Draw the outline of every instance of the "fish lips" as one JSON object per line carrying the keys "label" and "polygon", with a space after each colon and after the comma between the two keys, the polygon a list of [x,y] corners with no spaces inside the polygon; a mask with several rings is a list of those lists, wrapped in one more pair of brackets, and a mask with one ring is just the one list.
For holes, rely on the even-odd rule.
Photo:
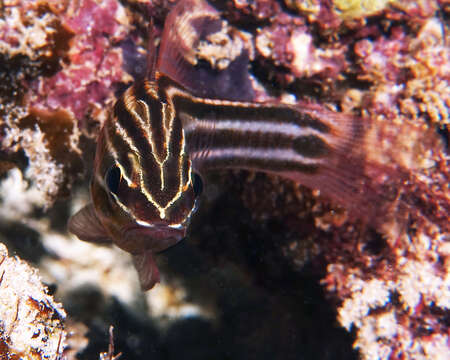
{"label": "fish lips", "polygon": [[130,252],[140,252],[144,250],[150,250],[156,252],[162,251],[176,244],[186,236],[187,228],[185,227],[174,228],[164,224],[157,224],[150,226],[145,226],[135,225],[124,228],[122,232],[122,241],[130,246],[126,248],[130,248]]}

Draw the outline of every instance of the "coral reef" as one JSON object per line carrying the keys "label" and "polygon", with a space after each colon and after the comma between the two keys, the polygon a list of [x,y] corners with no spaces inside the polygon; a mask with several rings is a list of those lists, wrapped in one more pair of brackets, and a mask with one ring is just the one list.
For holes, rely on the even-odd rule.
{"label": "coral reef", "polygon": [[341,234],[338,241],[341,251],[326,254],[328,264],[328,274],[323,281],[328,290],[343,300],[339,308],[339,320],[349,331],[353,325],[358,329],[355,347],[359,348],[363,359],[385,359],[403,356],[409,359],[446,359],[450,354],[448,345],[448,325],[445,320],[448,312],[450,295],[448,265],[449,258],[448,243],[448,233],[442,233],[436,225],[420,217],[412,216],[409,220],[409,230],[405,231],[398,222],[386,223],[383,234],[386,238],[369,241],[363,238],[356,243],[351,237],[345,239]]}
{"label": "coral reef", "polygon": [[106,115],[107,104],[114,100],[114,88],[121,82],[129,82],[132,78],[123,70],[124,62],[121,48],[117,44],[124,40],[130,30],[124,8],[116,1],[108,1],[98,2],[86,0],[78,4],[70,2],[61,20],[66,30],[70,32],[73,36],[70,41],[70,48],[67,52],[64,61],[69,65],[63,66],[61,70],[49,78],[40,78],[32,84],[32,90],[28,100],[33,105],[39,109],[43,108],[52,111],[59,109],[66,109],[80,122],[86,121],[87,116],[101,122]]}
{"label": "coral reef", "polygon": [[285,4],[290,8],[307,17],[310,22],[316,23],[322,31],[329,31],[338,28],[343,25],[351,28],[356,27],[360,28],[364,26],[364,22],[374,16],[381,15],[387,19],[402,19],[408,21],[419,21],[426,18],[432,17],[441,5],[439,1],[427,0],[411,2],[406,0],[377,0],[373,1],[357,0],[334,0],[330,1],[310,0],[285,0]]}
{"label": "coral reef", "polygon": [[345,56],[347,50],[347,46],[338,42],[333,43],[320,47],[313,46],[313,35],[309,32],[308,27],[304,24],[304,20],[300,18],[288,18],[279,17],[272,25],[264,28],[259,31],[256,38],[256,47],[258,55],[271,63],[288,69],[288,73],[279,70],[275,77],[280,81],[284,81],[287,85],[299,78],[308,79],[313,83],[317,83],[323,80],[323,87],[329,86],[334,81],[340,78],[343,71],[349,66]]}
{"label": "coral reef", "polygon": [[[89,173],[96,134],[117,95],[135,78],[145,73],[148,14],[154,15],[156,36],[160,35],[164,20],[175,1],[95,1],[11,0],[0,3],[0,240],[15,254],[37,266],[74,323],[65,327],[80,337],[63,335],[64,310],[47,295],[36,274],[21,261],[8,257],[4,248],[0,247],[0,291],[16,295],[0,298],[1,313],[0,352],[19,355],[31,351],[36,359],[65,350],[64,356],[83,359],[112,357],[121,352],[126,359],[294,358],[317,359],[449,359],[450,260],[450,165],[448,160],[450,95],[449,90],[449,6],[445,1],[429,0],[414,1],[272,0],[212,2],[231,26],[226,31],[239,30],[246,49],[254,50],[248,70],[257,100],[278,97],[286,101],[302,98],[336,110],[359,115],[370,126],[367,156],[372,161],[402,169],[406,177],[397,185],[388,218],[364,224],[314,191],[278,178],[241,171],[209,174],[199,211],[187,240],[159,255],[163,283],[146,295],[142,294],[129,257],[120,250],[83,243],[68,235],[65,229],[68,216],[87,202],[87,178],[78,184],[84,166]],[[214,38],[200,50],[207,61],[216,51],[229,55],[220,45],[223,38]],[[34,323],[41,331],[23,341],[16,337],[22,325],[18,320]],[[29,275],[34,284],[10,280]],[[23,271],[11,277],[10,266]],[[110,325],[114,324],[114,336],[107,337]],[[43,342],[45,331],[52,337]],[[72,200],[64,200],[71,191]]]}
{"label": "coral reef", "polygon": [[0,93],[2,101],[1,113],[2,119],[1,129],[3,134],[0,138],[3,150],[8,153],[23,151],[29,164],[26,175],[37,189],[43,192],[48,206],[56,199],[68,195],[72,182],[80,175],[82,168],[80,141],[81,133],[89,135],[97,122],[101,122],[106,115],[108,106],[114,99],[119,84],[130,81],[131,77],[123,69],[123,58],[120,43],[130,31],[124,9],[115,1],[96,2],[87,0],[80,3],[71,2],[66,4],[42,1],[6,2],[2,7],[0,50],[2,58],[2,70],[0,76],[8,85]]}
{"label": "coral reef", "polygon": [[47,294],[47,289],[41,284],[40,279],[35,269],[30,268],[25,262],[9,257],[6,247],[0,243],[0,312],[1,316],[0,327],[0,359],[37,359],[56,358],[61,356],[66,346],[66,340],[67,334],[64,329],[64,322],[66,315],[61,304],[55,302],[51,296]]}
{"label": "coral reef", "polygon": [[[370,135],[379,146],[368,149],[368,157],[374,161],[397,166],[409,170],[409,179],[399,189],[397,207],[392,218],[376,225],[375,233],[349,219],[344,211],[327,207],[312,193],[275,179],[268,182],[252,176],[246,178],[248,184],[237,187],[256,220],[283,223],[285,240],[278,245],[294,267],[303,267],[305,262],[311,261],[320,267],[327,263],[327,273],[322,282],[338,306],[338,319],[343,326],[356,332],[355,346],[364,359],[406,358],[411,359],[447,359],[450,355],[448,344],[448,321],[450,290],[448,241],[450,236],[448,224],[450,199],[448,153],[449,69],[448,65],[449,51],[446,24],[433,15],[438,8],[438,2],[420,2],[413,5],[402,2],[371,2],[370,6],[381,5],[379,9],[364,9],[362,2],[336,2],[331,13],[326,14],[321,2],[287,2],[301,13],[308,12],[308,21],[317,22],[323,37],[314,38],[309,27],[296,19],[289,21],[279,15],[269,26],[259,29],[255,45],[265,67],[278,66],[270,69],[281,84],[312,82],[323,95],[334,97],[344,111],[358,110],[374,123]],[[378,15],[383,14],[386,28],[354,22],[356,18],[371,15],[373,11]],[[327,30],[338,25],[349,27],[341,29],[341,37],[327,38]],[[325,17],[335,19],[324,24]],[[271,194],[262,199],[260,193]],[[342,11],[341,15],[334,11],[338,8]]]}

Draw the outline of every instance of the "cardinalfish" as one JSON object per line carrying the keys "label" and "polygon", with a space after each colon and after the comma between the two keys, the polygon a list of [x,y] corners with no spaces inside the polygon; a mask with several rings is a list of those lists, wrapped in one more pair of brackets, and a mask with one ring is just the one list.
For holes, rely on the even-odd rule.
{"label": "cardinalfish", "polygon": [[326,110],[320,105],[303,102],[284,104],[279,101],[255,102],[248,77],[240,74],[247,71],[248,51],[242,46],[230,61],[217,61],[212,72],[204,70],[210,65],[198,60],[199,49],[207,41],[213,44],[215,39],[235,38],[234,45],[239,44],[239,40],[214,8],[200,0],[181,0],[167,16],[157,59],[152,62],[149,75],[126,90],[117,102],[99,134],[95,159],[93,176],[90,187],[92,201],[69,220],[69,230],[83,240],[98,243],[113,243],[131,254],[143,290],[151,289],[159,280],[160,276],[154,258],[155,254],[172,246],[185,237],[192,217],[197,208],[204,174],[213,169],[248,169],[277,175],[319,190],[351,211],[370,215],[378,199],[370,183],[369,172],[375,168],[365,160],[365,122],[358,117]]}

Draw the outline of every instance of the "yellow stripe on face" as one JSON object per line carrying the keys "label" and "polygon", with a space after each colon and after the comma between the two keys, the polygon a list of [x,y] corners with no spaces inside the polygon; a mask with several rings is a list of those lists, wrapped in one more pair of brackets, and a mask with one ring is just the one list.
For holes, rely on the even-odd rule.
{"label": "yellow stripe on face", "polygon": [[[174,135],[174,127],[175,111],[172,103],[155,102],[154,96],[157,94],[151,86],[144,86],[150,98],[148,104],[136,95],[141,89],[129,89],[124,96],[123,102],[119,104],[122,117],[114,123],[115,134],[124,140],[131,151],[128,155],[133,171],[137,176],[138,190],[157,210],[161,219],[166,219],[168,209],[172,207],[175,202],[180,199],[188,188],[190,176],[185,173],[183,166],[186,161],[185,139],[184,132],[180,127]],[[165,177],[174,176],[178,178],[177,188],[172,189],[174,193],[167,202],[162,203],[156,199],[154,194],[155,190],[148,182],[147,170],[144,161],[143,153],[140,149],[145,147],[139,141],[147,142],[149,153],[145,155],[153,159],[160,177],[160,183],[159,192],[167,194],[170,189],[166,189],[168,185],[165,181]],[[157,148],[155,136],[157,132],[152,131],[152,126],[159,126],[163,136],[161,149]],[[111,152],[115,160],[119,163],[119,156],[109,140]],[[168,164],[171,159],[176,160],[177,167],[168,168]],[[174,153],[170,150],[174,141],[179,142]],[[149,104],[156,105],[155,109],[158,109],[158,114],[151,110]],[[126,177],[128,185],[133,184],[131,175]],[[131,133],[139,135],[139,139],[134,139]],[[119,168],[124,169],[122,165],[118,164]],[[132,122],[124,122],[124,119]],[[172,173],[167,174],[168,170]]]}

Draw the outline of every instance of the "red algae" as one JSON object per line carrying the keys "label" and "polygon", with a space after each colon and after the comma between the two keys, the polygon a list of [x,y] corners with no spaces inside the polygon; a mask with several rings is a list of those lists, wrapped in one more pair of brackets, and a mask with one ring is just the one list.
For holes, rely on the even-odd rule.
{"label": "red algae", "polygon": [[368,115],[375,121],[373,130],[378,138],[383,140],[380,147],[369,152],[369,157],[390,164],[395,164],[411,171],[411,177],[399,189],[399,199],[408,205],[406,213],[401,211],[376,229],[382,238],[378,239],[375,251],[367,235],[352,232],[350,228],[336,228],[333,242],[323,243],[328,272],[323,282],[327,289],[339,299],[339,321],[347,328],[356,327],[357,340],[355,344],[364,359],[388,359],[401,357],[408,359],[445,359],[450,355],[448,347],[448,323],[444,322],[450,308],[448,239],[450,235],[448,221],[450,209],[449,168],[446,150],[434,129],[447,126],[450,103],[448,88],[448,62],[449,52],[444,35],[443,24],[437,18],[423,19],[429,12],[415,8],[408,11],[409,16],[421,16],[417,33],[393,26],[388,36],[380,36],[374,40],[365,39],[357,41],[354,49],[360,69],[357,73],[358,78],[370,83],[371,87],[364,95],[363,106]]}
{"label": "red algae", "polygon": [[228,4],[229,8],[237,10],[232,12],[233,19],[236,20],[253,19],[253,21],[263,21],[268,19],[272,19],[276,15],[283,15],[281,9],[280,5],[276,1],[266,0],[258,0],[254,1],[244,0],[234,0]]}
{"label": "red algae", "polygon": [[[448,131],[450,106],[448,28],[440,16],[449,6],[443,1],[325,1],[273,0],[244,1],[236,0],[221,6],[222,15],[238,28],[247,32],[248,43],[256,50],[250,66],[258,99],[269,98],[268,92],[259,83],[275,88],[278,95],[289,91],[291,97],[310,97],[324,106],[362,115],[371,126],[370,135],[379,146],[366,149],[371,161],[403,169],[408,174],[398,186],[389,219],[362,225],[343,209],[327,202],[319,193],[280,179],[240,172],[226,177],[255,222],[263,224],[266,236],[275,246],[264,255],[271,259],[271,272],[288,266],[298,275],[308,263],[320,274],[328,299],[336,306],[339,324],[355,334],[354,344],[363,359],[448,359],[449,351],[450,250],[449,246],[450,172],[448,157]],[[10,22],[0,18],[0,51],[9,69],[1,74],[0,139],[5,153],[23,151],[28,160],[27,178],[46,195],[48,204],[65,195],[80,171],[82,157],[87,158],[80,150],[81,133],[94,138],[118,92],[131,78],[125,69],[127,53],[122,45],[127,41],[146,42],[135,30],[131,19],[136,9],[118,1],[6,1],[3,10]],[[161,25],[173,1],[148,2],[149,13],[155,14],[157,24]],[[224,251],[224,243],[204,256],[213,258]],[[212,248],[215,236],[209,235],[200,240]],[[0,163],[7,170],[14,166],[7,161]],[[282,224],[282,229],[269,227],[274,222]],[[3,337],[0,341],[0,353],[6,344]],[[249,253],[256,245],[249,239]],[[246,267],[248,273],[259,271]],[[271,277],[265,273],[255,278]]]}
{"label": "red algae", "polygon": [[[327,274],[322,281],[331,300],[336,302],[339,322],[349,330],[354,328],[356,339],[354,346],[358,348],[363,359],[445,359],[449,357],[448,336],[449,289],[450,187],[448,152],[448,131],[450,102],[447,29],[441,19],[434,17],[441,4],[434,1],[407,2],[401,1],[386,2],[377,9],[363,8],[361,2],[351,2],[356,7],[345,10],[344,2],[285,1],[287,5],[298,12],[299,18],[286,13],[263,17],[270,24],[259,27],[255,39],[257,53],[255,61],[272,75],[271,79],[282,87],[294,83],[307,83],[322,80],[319,86],[326,96],[337,99],[335,105],[347,111],[357,111],[370,120],[369,143],[380,146],[367,148],[368,160],[402,169],[407,174],[403,182],[396,184],[397,201],[393,201],[390,219],[362,225],[343,210],[328,205],[315,193],[274,178],[264,181],[265,176],[248,176],[243,183],[241,174],[232,179],[241,183],[237,190],[257,221],[280,221],[285,225],[283,249],[285,260],[295,268],[311,262],[320,269],[325,265]],[[372,15],[378,17],[379,25],[366,25]],[[330,30],[338,31],[331,37]],[[308,22],[318,26],[313,29]]]}
{"label": "red algae", "polygon": [[[120,42],[126,38],[130,30],[125,10],[118,2],[113,0],[99,2],[87,0],[86,1],[61,3],[52,1],[8,2],[3,5],[4,20],[0,20],[3,35],[0,39],[0,49],[6,58],[6,63],[15,71],[6,71],[4,76],[12,79],[5,84],[10,84],[1,95],[3,99],[2,112],[3,122],[1,126],[4,134],[2,141],[3,149],[10,154],[23,149],[30,165],[27,175],[42,193],[48,206],[59,197],[67,195],[72,183],[81,174],[81,154],[79,147],[81,132],[89,136],[107,115],[108,105],[114,101],[117,89],[132,79],[123,68],[123,57]],[[65,134],[68,138],[58,139],[57,133]]]}
{"label": "red algae", "polygon": [[125,39],[128,32],[128,21],[123,7],[115,0],[97,2],[90,0],[86,0],[79,3],[71,2],[62,17],[62,22],[68,31],[72,32],[71,46],[64,60],[61,71],[49,78],[41,78],[32,85],[32,90],[28,101],[36,107],[52,110],[63,108],[71,112],[76,119],[81,122],[82,129],[87,117],[100,121],[106,116],[106,104],[112,102],[114,98],[114,88],[118,83],[130,81],[130,77],[123,69],[123,59],[120,47],[114,45]]}

